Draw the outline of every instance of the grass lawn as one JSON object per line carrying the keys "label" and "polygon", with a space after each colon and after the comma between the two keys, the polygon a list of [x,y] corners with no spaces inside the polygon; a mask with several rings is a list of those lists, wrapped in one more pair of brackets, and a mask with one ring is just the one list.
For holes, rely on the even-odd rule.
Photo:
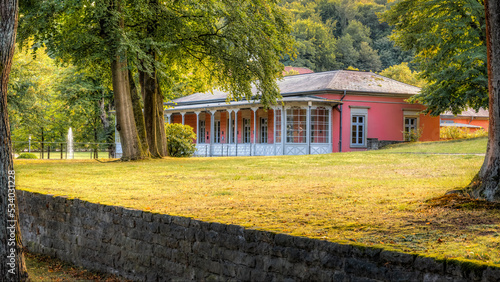
{"label": "grass lawn", "polygon": [[[93,153],[91,152],[74,152],[74,159],[78,160],[79,159],[93,159]],[[98,154],[99,159],[108,159],[110,154],[106,151],[99,151]],[[59,152],[51,152],[50,155],[50,159],[53,160],[61,159],[61,153]],[[34,154],[39,158],[41,157],[40,152],[35,152]],[[63,152],[63,160],[67,157],[65,152]],[[47,156],[47,152],[44,153],[44,158],[47,159],[48,155]]]}
{"label": "grass lawn", "polygon": [[426,153],[435,153],[440,154],[440,153],[463,154],[484,154],[486,151],[488,137],[482,137],[481,138],[454,140],[435,142],[419,142],[407,144],[401,144],[391,145],[381,150],[387,150],[387,152],[399,152]]}
{"label": "grass lawn", "polygon": [[[17,187],[24,190],[73,197],[93,202],[130,207],[153,212],[191,217],[202,220],[241,225],[250,228],[323,239],[336,242],[374,246],[411,253],[417,253],[438,258],[456,258],[500,266],[500,208],[460,199],[430,200],[443,195],[450,190],[466,187],[479,169],[484,157],[473,155],[442,155],[402,153],[403,152],[423,152],[408,145],[378,151],[301,156],[197,158],[151,160],[135,162],[100,162],[89,160],[58,161],[15,160]],[[468,141],[440,143],[428,146],[430,152],[459,144],[464,148],[482,146],[482,138]],[[481,152],[480,148],[469,148],[470,152]]]}

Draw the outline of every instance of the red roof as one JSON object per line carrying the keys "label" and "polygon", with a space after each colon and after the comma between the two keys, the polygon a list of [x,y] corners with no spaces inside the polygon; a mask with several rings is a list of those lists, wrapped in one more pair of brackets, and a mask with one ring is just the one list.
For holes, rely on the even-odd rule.
{"label": "red roof", "polygon": [[304,74],[313,73],[315,72],[307,68],[298,67],[286,66],[283,74],[290,72],[292,70],[296,71],[300,74]]}

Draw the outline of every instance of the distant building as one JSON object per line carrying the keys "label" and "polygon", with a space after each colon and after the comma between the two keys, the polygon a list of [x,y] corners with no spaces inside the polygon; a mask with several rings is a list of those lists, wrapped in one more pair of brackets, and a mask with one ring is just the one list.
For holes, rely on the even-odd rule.
{"label": "distant building", "polygon": [[294,67],[288,66],[286,67],[285,68],[283,74],[284,75],[288,73],[295,72],[298,74],[304,74],[313,73],[315,72],[307,68],[301,67]]}
{"label": "distant building", "polygon": [[167,122],[187,124],[194,128],[196,136],[197,156],[246,156],[319,154],[366,150],[387,143],[405,141],[411,133],[417,135],[421,141],[430,141],[439,140],[439,118],[421,114],[425,107],[421,105],[407,103],[406,99],[420,92],[420,88],[403,83],[369,72],[348,71],[340,70],[317,73],[311,73],[289,76],[278,82],[282,97],[278,104],[267,109],[262,105],[256,92],[252,100],[243,100],[226,103],[228,93],[214,90],[213,94],[205,93],[197,93],[174,100],[165,112]]}
{"label": "distant building", "polygon": [[450,112],[443,113],[440,117],[440,127],[453,127],[466,128],[473,131],[481,128],[488,132],[489,122],[489,111],[484,109],[480,109],[477,113],[474,109],[469,109],[464,111],[458,115],[454,115]]}

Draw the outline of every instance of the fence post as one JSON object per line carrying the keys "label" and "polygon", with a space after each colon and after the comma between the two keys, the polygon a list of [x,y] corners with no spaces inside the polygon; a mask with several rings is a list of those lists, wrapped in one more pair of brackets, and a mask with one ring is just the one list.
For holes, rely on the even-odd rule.
{"label": "fence post", "polygon": [[63,143],[61,143],[60,146],[60,157],[62,161],[63,158]]}

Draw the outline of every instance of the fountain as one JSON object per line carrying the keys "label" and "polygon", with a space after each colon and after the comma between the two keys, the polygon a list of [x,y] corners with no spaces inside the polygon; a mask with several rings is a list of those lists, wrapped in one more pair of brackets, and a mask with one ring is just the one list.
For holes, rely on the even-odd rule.
{"label": "fountain", "polygon": [[74,159],[74,155],[73,140],[73,134],[71,126],[68,131],[67,142],[67,159]]}

